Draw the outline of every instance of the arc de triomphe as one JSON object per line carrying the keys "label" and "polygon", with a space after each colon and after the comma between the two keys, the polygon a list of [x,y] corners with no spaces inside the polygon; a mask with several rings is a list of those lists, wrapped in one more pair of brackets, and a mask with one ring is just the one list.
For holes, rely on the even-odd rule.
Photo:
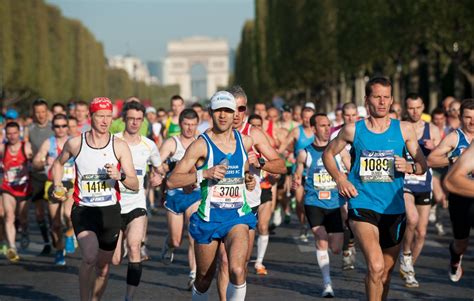
{"label": "arc de triomphe", "polygon": [[179,40],[174,40],[167,43],[167,56],[164,63],[163,72],[163,82],[165,85],[172,84],[178,84],[180,87],[180,94],[185,100],[189,100],[192,96],[191,85],[191,76],[190,72],[193,65],[198,64],[202,64],[205,68],[207,72],[207,97],[210,98],[219,86],[227,86],[229,78],[229,49],[228,42],[223,39],[214,39],[207,37],[196,36]]}

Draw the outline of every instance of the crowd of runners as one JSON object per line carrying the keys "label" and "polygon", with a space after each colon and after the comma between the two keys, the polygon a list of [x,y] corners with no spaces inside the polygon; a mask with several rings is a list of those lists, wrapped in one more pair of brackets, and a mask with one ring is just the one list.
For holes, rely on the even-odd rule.
{"label": "crowd of runners", "polygon": [[[106,97],[97,97],[89,102],[75,101],[66,106],[39,99],[33,102],[31,116],[20,116],[14,108],[5,108],[1,117],[0,146],[0,251],[12,264],[21,261],[21,250],[27,250],[30,243],[28,211],[32,205],[44,244],[41,255],[54,254],[54,265],[66,265],[67,256],[80,248],[82,259],[79,271],[80,300],[99,300],[105,291],[111,264],[118,265],[126,258],[127,264],[125,300],[132,300],[141,279],[143,261],[150,259],[147,249],[147,224],[149,216],[166,209],[168,233],[161,248],[161,262],[173,265],[175,251],[188,236],[189,280],[182,285],[192,292],[192,300],[206,300],[215,275],[219,298],[223,300],[245,300],[247,273],[255,273],[263,277],[269,273],[264,263],[267,248],[271,248],[270,233],[282,223],[291,223],[293,213],[299,226],[299,240],[308,244],[308,235],[314,235],[317,263],[322,274],[321,296],[334,297],[338,293],[331,280],[330,259],[342,261],[343,270],[355,269],[356,252],[363,252],[367,269],[365,281],[368,300],[381,300],[387,298],[392,272],[396,263],[407,288],[419,287],[415,271],[417,259],[421,256],[429,222],[435,224],[438,235],[445,235],[445,227],[451,227],[453,235],[449,248],[450,260],[446,260],[446,278],[456,283],[463,276],[462,258],[468,246],[470,228],[474,226],[474,147],[470,147],[474,131],[474,99],[457,100],[449,96],[429,115],[425,113],[424,101],[418,94],[408,94],[403,103],[393,102],[391,81],[377,76],[366,83],[364,107],[347,102],[330,114],[323,113],[311,102],[293,105],[270,106],[262,101],[249,106],[245,91],[239,85],[214,94],[207,105],[195,103],[188,107],[178,94],[170,99],[170,110],[144,106],[136,96],[128,98],[118,112],[114,103]],[[451,225],[443,224],[437,215],[448,207]],[[256,244],[254,265],[249,267]]]}

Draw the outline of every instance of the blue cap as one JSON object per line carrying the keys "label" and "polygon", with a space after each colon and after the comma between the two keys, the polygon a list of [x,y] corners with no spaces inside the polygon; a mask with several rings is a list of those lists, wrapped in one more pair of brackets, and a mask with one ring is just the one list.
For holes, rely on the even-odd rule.
{"label": "blue cap", "polygon": [[17,119],[19,116],[18,112],[14,109],[10,108],[11,109],[8,109],[5,115],[6,118],[9,119]]}

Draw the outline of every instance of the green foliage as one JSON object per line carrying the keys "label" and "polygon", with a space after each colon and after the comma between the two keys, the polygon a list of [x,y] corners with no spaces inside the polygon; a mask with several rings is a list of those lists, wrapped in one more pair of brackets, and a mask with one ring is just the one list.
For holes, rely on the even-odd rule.
{"label": "green foliage", "polygon": [[453,64],[457,66],[464,76],[464,81],[471,84],[471,93],[468,88],[463,96],[472,96],[474,76],[472,67],[474,63],[474,23],[471,18],[474,13],[474,0],[449,1],[441,0],[295,0],[291,1],[279,0],[255,0],[255,20],[247,22],[242,30],[242,37],[237,53],[235,82],[241,84],[254,98],[267,98],[274,93],[301,94],[309,89],[313,95],[323,95],[342,82],[349,83],[357,76],[381,74],[399,78],[403,83],[421,75],[421,65],[436,73],[430,77],[438,79],[438,83],[431,79],[430,89],[438,89],[433,86],[442,81]]}
{"label": "green foliage", "polygon": [[88,100],[99,95],[107,95],[113,99],[124,98],[134,95],[140,98],[149,99],[154,103],[167,103],[169,98],[173,94],[177,94],[179,90],[177,86],[165,87],[149,85],[132,81],[123,70],[108,70],[103,46],[83,24],[77,20],[65,18],[57,7],[46,4],[44,0],[0,0],[0,97],[4,95],[8,103],[27,103],[32,99],[40,96],[53,102],[57,101],[66,102],[70,99],[81,99]]}

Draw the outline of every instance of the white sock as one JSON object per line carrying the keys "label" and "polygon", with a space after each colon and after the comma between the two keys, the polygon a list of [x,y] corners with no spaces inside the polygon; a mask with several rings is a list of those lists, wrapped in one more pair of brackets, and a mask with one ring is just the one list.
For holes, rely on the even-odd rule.
{"label": "white sock", "polygon": [[257,255],[256,264],[261,264],[263,263],[263,259],[265,255],[266,251],[269,241],[269,235],[259,235],[257,241]]}
{"label": "white sock", "polygon": [[246,282],[241,285],[235,285],[230,282],[229,283],[227,287],[226,296],[227,301],[243,301],[245,300],[246,292]]}
{"label": "white sock", "polygon": [[317,261],[322,273],[324,284],[326,284],[331,283],[330,272],[330,266],[329,255],[327,250],[317,250],[316,253],[317,257]]}
{"label": "white sock", "polygon": [[193,284],[192,293],[192,301],[207,301],[208,299],[208,291],[202,293],[197,290]]}

